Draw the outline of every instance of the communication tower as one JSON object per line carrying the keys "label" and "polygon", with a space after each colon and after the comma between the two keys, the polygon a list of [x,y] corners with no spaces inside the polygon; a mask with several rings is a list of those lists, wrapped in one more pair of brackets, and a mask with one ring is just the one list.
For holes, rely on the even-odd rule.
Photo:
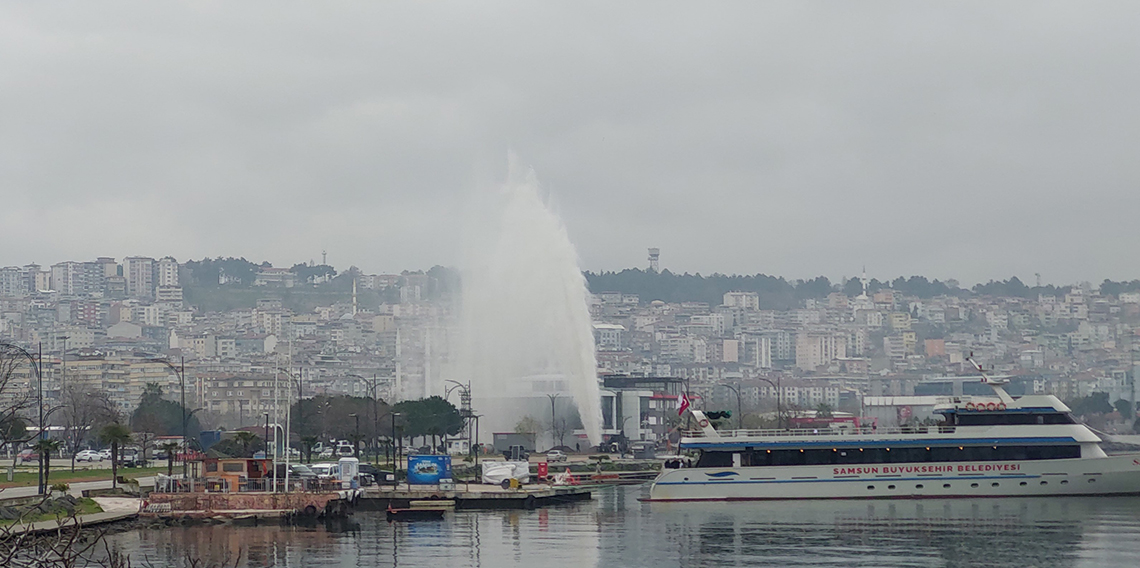
{"label": "communication tower", "polygon": [[659,248],[649,248],[648,252],[649,270],[653,272],[659,272],[659,260],[660,252]]}

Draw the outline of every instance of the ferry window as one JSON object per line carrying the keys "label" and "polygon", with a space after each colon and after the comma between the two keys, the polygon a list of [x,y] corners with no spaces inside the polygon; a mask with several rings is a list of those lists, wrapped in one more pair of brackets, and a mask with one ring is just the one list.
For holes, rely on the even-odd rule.
{"label": "ferry window", "polygon": [[924,462],[929,461],[931,452],[927,451],[925,447],[919,447],[915,448],[892,448],[890,455],[891,463],[907,463]]}
{"label": "ferry window", "polygon": [[980,447],[966,447],[964,452],[966,461],[990,461],[996,459],[995,450],[989,446],[984,446]]}
{"label": "ferry window", "polygon": [[956,447],[932,447],[931,454],[931,461],[940,462],[963,460],[963,452]]}
{"label": "ferry window", "polygon": [[833,464],[833,454],[836,453],[829,449],[824,450],[818,449],[808,450],[805,453],[805,463],[808,465],[816,465]]}
{"label": "ferry window", "polygon": [[773,450],[772,457],[772,465],[803,465],[806,464],[805,453],[798,450]]}
{"label": "ferry window", "polygon": [[885,448],[866,448],[863,453],[864,455],[864,463],[889,463],[890,456],[890,452],[887,452]]}
{"label": "ferry window", "polygon": [[732,463],[732,454],[729,452],[702,452],[696,467],[731,467]]}

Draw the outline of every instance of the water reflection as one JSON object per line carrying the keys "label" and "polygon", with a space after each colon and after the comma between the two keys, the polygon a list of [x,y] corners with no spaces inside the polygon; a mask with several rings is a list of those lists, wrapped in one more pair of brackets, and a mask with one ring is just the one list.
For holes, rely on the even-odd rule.
{"label": "water reflection", "polygon": [[114,536],[114,543],[138,561],[145,559],[156,565],[178,565],[186,556],[217,562],[242,554],[242,566],[421,566],[431,564],[451,566],[637,566],[658,568],[712,566],[971,566],[1064,567],[1140,565],[1139,498],[1079,498],[921,501],[845,501],[678,504],[642,503],[642,487],[601,490],[592,501],[533,511],[457,512],[442,522],[386,523],[382,512],[358,512],[350,522],[305,527],[203,526],[130,532]]}

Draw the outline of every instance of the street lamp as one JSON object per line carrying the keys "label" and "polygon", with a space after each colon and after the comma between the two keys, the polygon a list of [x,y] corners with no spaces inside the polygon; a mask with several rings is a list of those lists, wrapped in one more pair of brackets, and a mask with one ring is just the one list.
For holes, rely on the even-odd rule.
{"label": "street lamp", "polygon": [[469,453],[473,451],[474,446],[478,441],[478,435],[476,431],[474,441],[472,441],[472,430],[468,421],[474,416],[471,404],[472,400],[470,382],[464,384],[457,381],[448,379],[444,382],[450,382],[456,386],[446,388],[444,397],[445,401],[453,390],[460,389],[461,396],[460,414],[464,419],[464,426],[468,433]]}
{"label": "street lamp", "polygon": [[180,404],[182,416],[182,430],[181,430],[183,449],[183,480],[187,478],[188,473],[187,469],[188,465],[186,458],[188,451],[188,437],[187,430],[188,416],[186,412],[185,391],[185,380],[184,375],[185,365],[184,356],[180,358],[180,363],[177,367],[165,358],[151,358],[147,361],[162,363],[175,372],[179,380],[180,390]]}
{"label": "street lamp", "polygon": [[359,448],[360,436],[359,419],[359,415],[355,413],[348,415],[355,419],[355,431],[353,444],[354,450],[354,457],[359,459]]}
{"label": "street lamp", "polygon": [[[16,345],[8,343],[0,343],[0,348],[14,350],[27,359],[32,367],[37,379],[38,395],[38,438],[42,441],[44,438],[44,411],[43,394],[42,371],[40,363],[42,359],[42,343],[38,343],[38,357],[34,357],[26,350]],[[42,450],[39,457],[38,479],[37,492],[42,495],[46,492],[44,473],[44,458]]]}
{"label": "street lamp", "polygon": [[737,419],[738,425],[738,429],[742,429],[742,411],[741,394],[738,387],[726,384],[720,384],[717,386],[721,386],[732,390],[735,394],[737,398],[738,406]]}
{"label": "street lamp", "polygon": [[777,375],[777,381],[774,383],[769,379],[761,377],[756,377],[757,379],[765,382],[772,386],[776,391],[777,412],[778,428],[783,428],[783,415],[781,403],[782,394],[780,384],[780,377]]}
{"label": "street lamp", "polygon": [[551,407],[551,423],[552,445],[553,447],[554,438],[555,438],[557,429],[555,411],[555,404],[556,400],[560,395],[556,393],[545,395],[550,399]]}
{"label": "street lamp", "polygon": [[391,415],[392,439],[393,461],[393,475],[396,476],[398,481],[397,473],[399,468],[399,461],[400,459],[399,450],[396,444],[396,418],[403,415],[402,413],[396,412],[392,412]]}
{"label": "street lamp", "polygon": [[365,382],[366,386],[370,386],[371,396],[373,403],[373,416],[374,425],[373,439],[374,459],[378,464],[379,446],[379,421],[378,404],[379,400],[378,393],[378,386],[375,372],[370,385],[367,378],[353,374],[345,375],[357,378]]}

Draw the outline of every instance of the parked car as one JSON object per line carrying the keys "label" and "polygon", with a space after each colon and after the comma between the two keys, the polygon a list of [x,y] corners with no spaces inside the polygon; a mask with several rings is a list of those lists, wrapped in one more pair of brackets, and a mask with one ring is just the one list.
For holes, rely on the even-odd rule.
{"label": "parked car", "polygon": [[[362,474],[367,474],[371,476],[376,483],[383,484],[396,484],[396,479],[394,473],[390,471],[379,469],[374,464],[363,463],[359,465],[358,471]],[[364,484],[362,480],[362,485]]]}
{"label": "parked car", "polygon": [[121,451],[121,455],[119,460],[119,464],[124,467],[141,467],[145,465],[143,455],[141,451],[135,448],[126,448]]}
{"label": "parked car", "polygon": [[101,459],[105,460],[109,460],[112,458],[112,454],[110,449],[103,449],[98,452],[101,457]]}
{"label": "parked car", "polygon": [[552,450],[546,454],[547,462],[564,462],[568,459],[567,455],[563,452],[559,450]]}
{"label": "parked car", "polygon": [[75,459],[76,462],[93,462],[102,461],[103,459],[99,451],[92,450],[82,450],[76,454]]}
{"label": "parked car", "polygon": [[20,451],[17,455],[18,460],[21,462],[38,461],[39,457],[38,453],[32,449],[25,449]]}

